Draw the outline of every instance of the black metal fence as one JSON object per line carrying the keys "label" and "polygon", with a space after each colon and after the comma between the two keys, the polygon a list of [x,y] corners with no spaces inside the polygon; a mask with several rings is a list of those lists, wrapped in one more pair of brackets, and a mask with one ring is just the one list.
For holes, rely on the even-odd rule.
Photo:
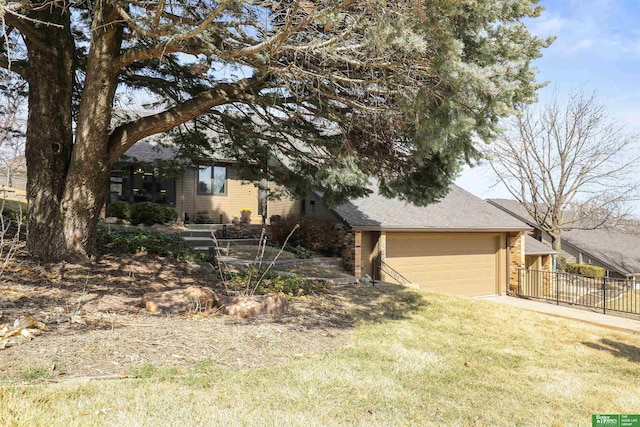
{"label": "black metal fence", "polygon": [[611,312],[623,313],[640,315],[640,281],[586,276],[565,273],[522,269],[519,274],[518,296],[552,301],[558,304],[568,304],[599,309],[604,313]]}

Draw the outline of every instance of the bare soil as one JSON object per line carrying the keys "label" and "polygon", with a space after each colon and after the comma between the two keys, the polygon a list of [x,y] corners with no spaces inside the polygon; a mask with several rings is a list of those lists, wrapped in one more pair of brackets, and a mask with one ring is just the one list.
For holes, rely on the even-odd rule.
{"label": "bare soil", "polygon": [[280,318],[264,317],[246,320],[232,319],[215,312],[174,315],[157,315],[146,312],[140,305],[142,295],[147,292],[177,289],[193,285],[208,287],[219,293],[222,289],[211,270],[196,269],[194,265],[160,257],[145,255],[105,255],[90,265],[63,264],[41,265],[31,262],[26,254],[19,254],[16,259],[0,276],[0,323],[12,323],[17,318],[28,316],[46,323],[46,331],[31,341],[0,350],[0,380],[20,379],[20,373],[32,366],[48,369],[53,378],[116,376],[130,375],[148,363],[158,368],[188,366],[205,359],[223,368],[247,369],[278,364],[286,360],[329,351],[347,345],[350,341],[352,328],[361,320],[394,315],[394,310],[403,310],[397,300],[410,302],[411,295],[401,288],[364,285],[327,285],[320,294],[292,299],[289,312]]}

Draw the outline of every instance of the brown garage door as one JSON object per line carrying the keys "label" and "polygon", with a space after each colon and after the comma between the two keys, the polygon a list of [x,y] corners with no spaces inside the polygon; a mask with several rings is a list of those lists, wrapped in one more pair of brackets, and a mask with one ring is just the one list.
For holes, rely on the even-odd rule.
{"label": "brown garage door", "polygon": [[387,233],[386,263],[413,283],[419,284],[420,288],[458,295],[475,296],[493,294],[497,293],[498,271],[497,272],[499,236],[482,234],[429,233]]}

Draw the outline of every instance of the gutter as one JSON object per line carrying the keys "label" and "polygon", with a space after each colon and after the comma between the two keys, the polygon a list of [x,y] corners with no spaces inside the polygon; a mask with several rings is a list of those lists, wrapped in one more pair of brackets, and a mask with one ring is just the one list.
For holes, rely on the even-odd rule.
{"label": "gutter", "polygon": [[487,232],[519,232],[524,231],[526,232],[534,230],[529,227],[515,227],[507,228],[503,227],[495,228],[449,228],[427,227],[419,227],[387,226],[381,225],[383,226],[350,226],[353,230],[364,231],[386,231],[417,232],[470,232],[474,233]]}

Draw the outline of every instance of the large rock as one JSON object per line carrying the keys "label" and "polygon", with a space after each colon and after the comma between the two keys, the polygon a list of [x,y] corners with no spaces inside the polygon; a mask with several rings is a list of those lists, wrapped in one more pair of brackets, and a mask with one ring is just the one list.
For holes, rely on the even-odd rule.
{"label": "large rock", "polygon": [[269,294],[265,295],[253,296],[248,297],[244,296],[232,297],[221,297],[220,304],[223,308],[223,312],[231,317],[244,318],[255,317],[265,315],[280,316],[286,313],[288,309],[288,301],[284,296],[277,294]]}
{"label": "large rock", "polygon": [[180,313],[209,310],[219,306],[219,298],[212,290],[204,287],[190,286],[184,289],[156,292],[145,293],[142,298],[142,305],[149,311],[155,313]]}

